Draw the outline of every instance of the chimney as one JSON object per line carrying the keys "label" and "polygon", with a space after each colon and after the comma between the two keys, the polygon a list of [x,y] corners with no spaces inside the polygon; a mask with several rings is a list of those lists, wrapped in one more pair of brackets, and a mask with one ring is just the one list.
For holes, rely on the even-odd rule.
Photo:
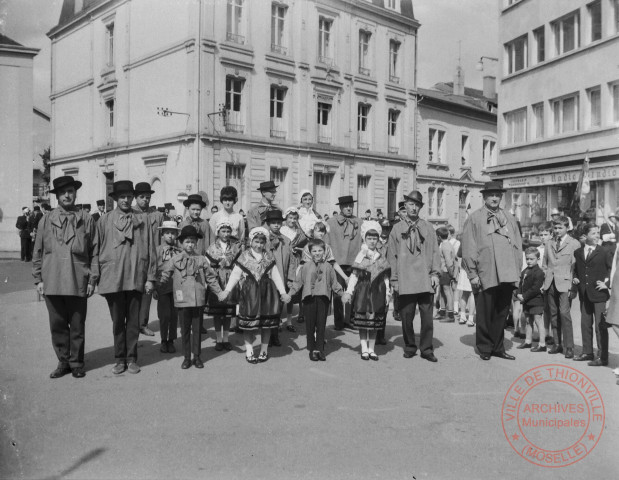
{"label": "chimney", "polygon": [[456,72],[454,76],[453,89],[453,95],[464,95],[464,72],[461,66],[459,64],[456,69]]}
{"label": "chimney", "polygon": [[496,88],[496,76],[487,75],[483,77],[483,96],[489,99],[496,100],[497,95]]}

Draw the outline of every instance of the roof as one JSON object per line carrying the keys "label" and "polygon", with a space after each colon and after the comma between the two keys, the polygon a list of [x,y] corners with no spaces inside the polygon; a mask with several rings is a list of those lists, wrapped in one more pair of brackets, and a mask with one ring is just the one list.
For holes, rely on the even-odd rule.
{"label": "roof", "polygon": [[431,89],[418,88],[418,92],[421,96],[431,98],[439,101],[461,106],[470,109],[487,113],[494,113],[491,108],[497,104],[496,99],[486,98],[481,90],[465,87],[464,91],[465,95],[453,95],[453,82],[443,83],[436,83]]}
{"label": "roof", "polygon": [[2,34],[0,34],[0,45],[4,45],[17,46],[23,47],[23,45]]}

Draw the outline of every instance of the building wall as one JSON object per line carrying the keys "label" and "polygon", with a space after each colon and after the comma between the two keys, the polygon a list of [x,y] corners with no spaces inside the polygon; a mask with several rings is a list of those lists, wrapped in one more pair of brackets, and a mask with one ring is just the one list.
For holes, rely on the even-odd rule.
{"label": "building wall", "polygon": [[[105,192],[105,169],[117,179],[128,177],[135,181],[151,180],[156,170],[162,177],[163,200],[175,203],[177,194],[201,191],[213,204],[226,182],[226,165],[243,165],[244,176],[239,184],[246,194],[238,206],[246,210],[260,198],[257,188],[260,182],[271,179],[271,168],[288,170],[277,201],[284,207],[296,203],[299,190],[314,187],[314,173],[333,175],[328,199],[334,209],[339,195],[356,194],[358,175],[369,176],[372,189],[369,207],[387,209],[387,175],[399,180],[397,197],[414,186],[416,22],[368,4],[351,10],[347,1],[288,1],[284,32],[286,55],[271,52],[271,1],[259,0],[244,3],[242,22],[243,44],[228,39],[226,2],[176,2],[136,0],[129,2],[107,2],[94,9],[90,16],[52,35],[54,142],[54,173],[78,170],[91,204]],[[227,131],[221,112],[226,102],[226,76],[243,80],[242,105],[242,132]],[[284,109],[285,138],[272,138],[269,110],[271,84],[287,88]],[[333,19],[332,37],[334,66],[318,63],[318,23],[320,14]],[[318,143],[317,102],[324,95],[332,102],[331,144]],[[369,150],[357,148],[357,103],[371,104]],[[361,27],[372,32],[370,75],[358,74],[358,31]],[[388,108],[398,109],[398,152],[390,151],[386,138]],[[389,81],[389,39],[400,40],[399,83]],[[107,26],[114,22],[114,66],[107,65],[105,41]],[[112,132],[106,131],[106,101],[114,99],[115,117]],[[89,68],[67,73],[66,60],[78,55]],[[165,107],[175,113],[169,116],[157,115],[157,107]]]}
{"label": "building wall", "polygon": [[23,206],[32,207],[32,196],[33,174],[32,164],[33,152],[33,59],[39,50],[24,47],[0,46],[0,83],[2,90],[0,97],[0,155],[2,162],[0,172],[0,244],[0,251],[20,251],[20,242],[15,224]]}

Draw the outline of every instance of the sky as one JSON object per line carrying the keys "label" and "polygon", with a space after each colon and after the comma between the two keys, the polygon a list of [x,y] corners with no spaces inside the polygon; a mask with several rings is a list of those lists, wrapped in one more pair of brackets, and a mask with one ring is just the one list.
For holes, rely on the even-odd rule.
{"label": "sky", "polygon": [[[498,57],[498,0],[412,0],[416,18],[422,25],[419,31],[418,86],[428,88],[438,82],[452,81],[461,50],[461,64],[464,70],[466,87],[482,88],[482,73],[476,70],[476,64],[481,56]],[[25,46],[42,49],[34,60],[34,105],[49,113],[50,109],[50,42],[45,34],[57,24],[63,0],[0,0],[0,32]],[[496,71],[496,62],[488,62],[485,66]]]}

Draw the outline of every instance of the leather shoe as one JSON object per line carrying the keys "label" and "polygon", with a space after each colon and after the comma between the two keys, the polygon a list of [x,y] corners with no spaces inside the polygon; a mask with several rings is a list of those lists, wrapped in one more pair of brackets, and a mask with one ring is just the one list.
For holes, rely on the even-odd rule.
{"label": "leather shoe", "polygon": [[482,360],[487,361],[491,359],[491,355],[486,353],[482,353],[479,355]]}
{"label": "leather shoe", "polygon": [[531,348],[531,352],[545,352],[547,351],[547,347],[546,346],[542,346],[538,345],[538,346]]}
{"label": "leather shoe", "polygon": [[161,342],[160,351],[162,353],[168,353],[168,343],[167,341],[163,341]]}
{"label": "leather shoe", "polygon": [[153,331],[146,326],[141,328],[140,329],[140,333],[147,336],[154,336],[155,334]]}
{"label": "leather shoe", "polygon": [[176,348],[175,348],[173,340],[171,340],[167,342],[167,352],[171,354],[176,353]]}
{"label": "leather shoe", "polygon": [[520,349],[530,349],[532,346],[532,344],[530,343],[524,343],[515,348]]}
{"label": "leather shoe", "polygon": [[202,369],[200,368],[204,368],[204,365],[200,357],[199,356],[195,356],[193,360],[193,365],[197,368]]}
{"label": "leather shoe", "polygon": [[140,372],[141,370],[139,366],[136,362],[130,362],[128,365],[127,369],[129,373],[134,374],[136,374]]}
{"label": "leather shoe", "polygon": [[75,378],[81,378],[85,377],[86,374],[83,368],[81,367],[77,367],[72,369],[72,376]]}
{"label": "leather shoe", "polygon": [[504,352],[500,353],[495,353],[491,355],[500,358],[502,358],[508,360],[515,360],[515,357],[511,355],[506,353],[507,352]]}
{"label": "leather shoe", "polygon": [[324,353],[319,351],[317,356],[318,358],[318,360],[322,361],[326,361],[326,357],[325,357]]}
{"label": "leather shoe", "polygon": [[231,351],[233,348],[231,343],[229,342],[223,342],[222,347],[227,351]]}
{"label": "leather shoe", "polygon": [[224,348],[222,342],[216,342],[215,349],[217,351],[223,351]]}
{"label": "leather shoe", "polygon": [[595,359],[594,358],[593,354],[587,354],[581,353],[583,354],[574,357],[573,360],[576,361],[592,361]]}
{"label": "leather shoe", "polygon": [[125,362],[118,362],[112,369],[112,373],[116,375],[121,374],[127,369],[127,366]]}
{"label": "leather shoe", "polygon": [[183,362],[182,363],[181,368],[183,369],[187,369],[191,367],[192,363],[190,358],[185,358]]}
{"label": "leather shoe", "polygon": [[409,352],[405,351],[403,354],[403,357],[409,359],[407,358],[411,358],[415,356],[416,356],[416,352]]}
{"label": "leather shoe", "polygon": [[316,353],[317,352],[312,351],[310,352],[309,353],[309,359],[312,361],[318,361],[318,357]]}
{"label": "leather shoe", "polygon": [[574,358],[573,348],[567,348],[565,351],[565,357],[566,359],[570,359]]}
{"label": "leather shoe", "polygon": [[553,345],[553,346],[548,352],[548,354],[554,354],[563,353],[563,349],[562,346],[558,345]]}
{"label": "leather shoe", "polygon": [[608,364],[608,360],[602,360],[599,358],[596,359],[588,362],[588,366],[607,366]]}
{"label": "leather shoe", "polygon": [[50,378],[54,379],[62,377],[72,372],[72,371],[68,366],[66,367],[59,367],[54,370],[50,375]]}
{"label": "leather shoe", "polygon": [[432,352],[428,354],[421,354],[421,358],[422,358],[431,362],[436,362],[438,361],[434,354]]}

